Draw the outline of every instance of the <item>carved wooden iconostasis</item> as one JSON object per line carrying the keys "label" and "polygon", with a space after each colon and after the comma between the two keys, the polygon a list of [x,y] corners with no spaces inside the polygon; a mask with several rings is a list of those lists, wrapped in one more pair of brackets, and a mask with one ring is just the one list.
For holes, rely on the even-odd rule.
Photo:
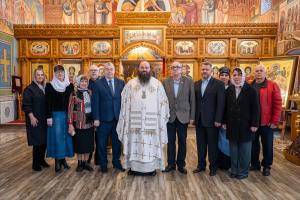
{"label": "carved wooden iconostasis", "polygon": [[135,75],[134,69],[140,60],[150,60],[156,78],[163,79],[170,74],[169,67],[173,61],[180,61],[185,66],[189,67],[194,80],[198,80],[201,74],[200,65],[202,61],[211,61],[217,74],[218,67],[225,65],[231,67],[257,63],[259,59],[274,57],[274,47],[277,28],[277,24],[225,24],[203,25],[182,25],[169,25],[170,12],[120,12],[116,13],[117,25],[14,25],[14,35],[17,39],[19,46],[19,64],[23,82],[23,88],[31,82],[31,75],[37,65],[42,64],[49,80],[53,77],[53,65],[62,64],[74,77],[79,73],[87,73],[90,64],[95,64],[101,68],[105,62],[113,62],[116,67],[116,74],[126,80]]}

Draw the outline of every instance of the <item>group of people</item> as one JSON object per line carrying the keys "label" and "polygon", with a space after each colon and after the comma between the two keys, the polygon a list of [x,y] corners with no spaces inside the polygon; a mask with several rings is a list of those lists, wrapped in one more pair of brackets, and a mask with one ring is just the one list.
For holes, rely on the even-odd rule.
{"label": "group of people", "polygon": [[[55,172],[70,168],[65,158],[77,155],[78,163],[76,171],[88,170],[93,172],[93,168],[90,164],[95,147],[94,161],[102,173],[108,172],[107,146],[110,137],[112,146],[112,164],[115,169],[123,172],[128,169],[128,175],[155,175],[157,168],[165,173],[177,170],[183,174],[187,174],[186,163],[186,145],[188,125],[195,125],[198,162],[197,166],[193,173],[199,173],[206,170],[206,157],[208,152],[209,176],[216,176],[218,168],[230,170],[230,178],[244,179],[248,177],[249,170],[260,170],[263,166],[263,176],[269,176],[273,159],[273,130],[278,125],[281,113],[281,97],[279,88],[276,83],[266,79],[266,68],[260,64],[255,68],[255,80],[250,85],[245,80],[245,72],[240,68],[234,68],[231,74],[229,68],[225,67],[220,68],[219,79],[212,77],[212,64],[204,61],[201,66],[201,80],[194,82],[191,77],[182,75],[182,64],[174,61],[171,66],[171,76],[162,82],[151,76],[151,68],[149,62],[141,61],[138,68],[137,76],[126,84],[115,76],[115,66],[111,63],[106,63],[104,67],[104,77],[99,79],[99,69],[93,65],[89,68],[89,77],[82,75],[77,78],[76,84],[70,83],[64,69],[61,65],[55,65],[53,80],[47,84],[42,69],[35,69],[33,82],[24,90],[23,101],[23,110],[26,116],[26,125],[29,145],[33,145],[33,157],[32,170],[41,171],[43,167],[50,167],[45,160],[45,155],[55,159]],[[263,159],[260,163],[260,138],[262,143],[263,153]],[[167,144],[167,164],[166,167],[163,148]],[[121,151],[123,151],[124,161],[122,166],[120,159]],[[178,142],[176,153],[176,138]]]}

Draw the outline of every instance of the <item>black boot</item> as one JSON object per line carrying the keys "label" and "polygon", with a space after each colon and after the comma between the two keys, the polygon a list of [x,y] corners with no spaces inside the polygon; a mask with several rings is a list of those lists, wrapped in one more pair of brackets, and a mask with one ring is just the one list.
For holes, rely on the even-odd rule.
{"label": "black boot", "polygon": [[89,157],[87,163],[90,164],[92,159],[93,152],[92,151],[89,155]]}
{"label": "black boot", "polygon": [[39,162],[39,151],[38,146],[33,146],[33,152],[32,156],[33,154],[32,163],[32,169],[35,171],[41,171],[42,169],[42,168]]}
{"label": "black boot", "polygon": [[67,163],[65,158],[60,160],[62,166],[63,164],[64,168],[65,169],[70,169],[70,167]]}
{"label": "black boot", "polygon": [[79,172],[83,171],[83,162],[80,160],[78,160],[78,165],[76,169],[77,172]]}
{"label": "black boot", "polygon": [[83,168],[88,171],[93,171],[93,168],[89,165],[90,164],[86,162],[88,161],[83,161]]}
{"label": "black boot", "polygon": [[59,159],[55,159],[55,172],[60,172],[61,170],[61,164]]}
{"label": "black boot", "polygon": [[39,148],[39,161],[41,166],[45,168],[49,168],[50,166],[45,160],[46,145],[41,145]]}

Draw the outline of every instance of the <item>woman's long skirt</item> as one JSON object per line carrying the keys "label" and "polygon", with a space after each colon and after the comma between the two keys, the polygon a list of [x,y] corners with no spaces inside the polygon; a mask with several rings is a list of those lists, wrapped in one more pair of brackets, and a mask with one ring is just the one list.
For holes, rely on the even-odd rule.
{"label": "woman's long skirt", "polygon": [[94,145],[95,141],[94,136],[94,127],[86,129],[75,129],[76,134],[73,136],[73,140],[74,148],[75,153],[79,154],[83,154],[90,153],[94,151]]}
{"label": "woman's long skirt", "polygon": [[57,159],[61,159],[67,157],[72,157],[74,156],[73,143],[72,138],[69,134],[68,132],[67,113],[65,112],[53,112],[52,115],[53,124],[52,126],[48,126],[47,133],[47,157],[55,158]]}

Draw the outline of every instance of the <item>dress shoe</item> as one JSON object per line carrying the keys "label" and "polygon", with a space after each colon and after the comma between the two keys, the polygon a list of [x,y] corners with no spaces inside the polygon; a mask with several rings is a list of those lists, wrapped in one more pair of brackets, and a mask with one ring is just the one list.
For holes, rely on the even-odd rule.
{"label": "dress shoe", "polygon": [[270,172],[270,168],[263,168],[263,173],[262,171],[263,176],[270,176],[271,175]]}
{"label": "dress shoe", "polygon": [[217,173],[217,171],[215,170],[210,170],[209,175],[211,176],[215,176]]}
{"label": "dress shoe", "polygon": [[133,171],[130,169],[129,169],[127,173],[129,175],[134,175]]}
{"label": "dress shoe", "polygon": [[230,178],[237,178],[238,175],[231,173],[230,174]]}
{"label": "dress shoe", "polygon": [[70,169],[70,167],[67,163],[65,158],[63,159],[61,159],[60,162],[61,165],[64,166],[64,169]]}
{"label": "dress shoe", "polygon": [[79,160],[78,163],[76,170],[78,172],[82,172],[83,170],[83,165],[81,160]]}
{"label": "dress shoe", "polygon": [[176,170],[176,166],[173,166],[169,165],[165,168],[165,170],[161,171],[165,173],[165,172],[169,172],[174,171]]}
{"label": "dress shoe", "polygon": [[240,180],[248,178],[248,175],[240,175],[236,176],[236,178]]}
{"label": "dress shoe", "polygon": [[123,165],[117,165],[112,167],[115,168],[117,170],[122,171],[120,172],[125,172],[125,169],[121,166]]}
{"label": "dress shoe", "polygon": [[41,164],[41,166],[45,168],[49,168],[51,166],[43,159],[40,164]]}
{"label": "dress shoe", "polygon": [[151,172],[142,172],[134,171],[130,169],[129,168],[128,175],[143,176],[155,176],[157,174],[156,170],[155,170]]}
{"label": "dress shoe", "polygon": [[250,171],[260,171],[261,169],[261,167],[251,166],[250,167]]}
{"label": "dress shoe", "polygon": [[60,160],[59,159],[55,159],[55,172],[60,172],[61,171],[61,167]]}
{"label": "dress shoe", "polygon": [[206,170],[204,169],[206,168],[202,168],[198,167],[194,170],[193,169],[193,173],[199,173]]}
{"label": "dress shoe", "polygon": [[43,168],[39,165],[34,165],[36,166],[32,166],[32,169],[35,171],[41,171],[42,169]]}
{"label": "dress shoe", "polygon": [[154,171],[149,174],[149,175],[154,176],[157,174],[156,170],[154,170]]}
{"label": "dress shoe", "polygon": [[83,169],[87,170],[88,171],[93,171],[94,169],[89,165],[90,164],[86,162],[88,161],[83,161]]}
{"label": "dress shoe", "polygon": [[107,173],[108,171],[108,170],[107,166],[102,166],[101,168],[100,166],[100,171],[103,173]]}
{"label": "dress shoe", "polygon": [[187,171],[185,167],[178,167],[178,171],[183,174],[187,174]]}

